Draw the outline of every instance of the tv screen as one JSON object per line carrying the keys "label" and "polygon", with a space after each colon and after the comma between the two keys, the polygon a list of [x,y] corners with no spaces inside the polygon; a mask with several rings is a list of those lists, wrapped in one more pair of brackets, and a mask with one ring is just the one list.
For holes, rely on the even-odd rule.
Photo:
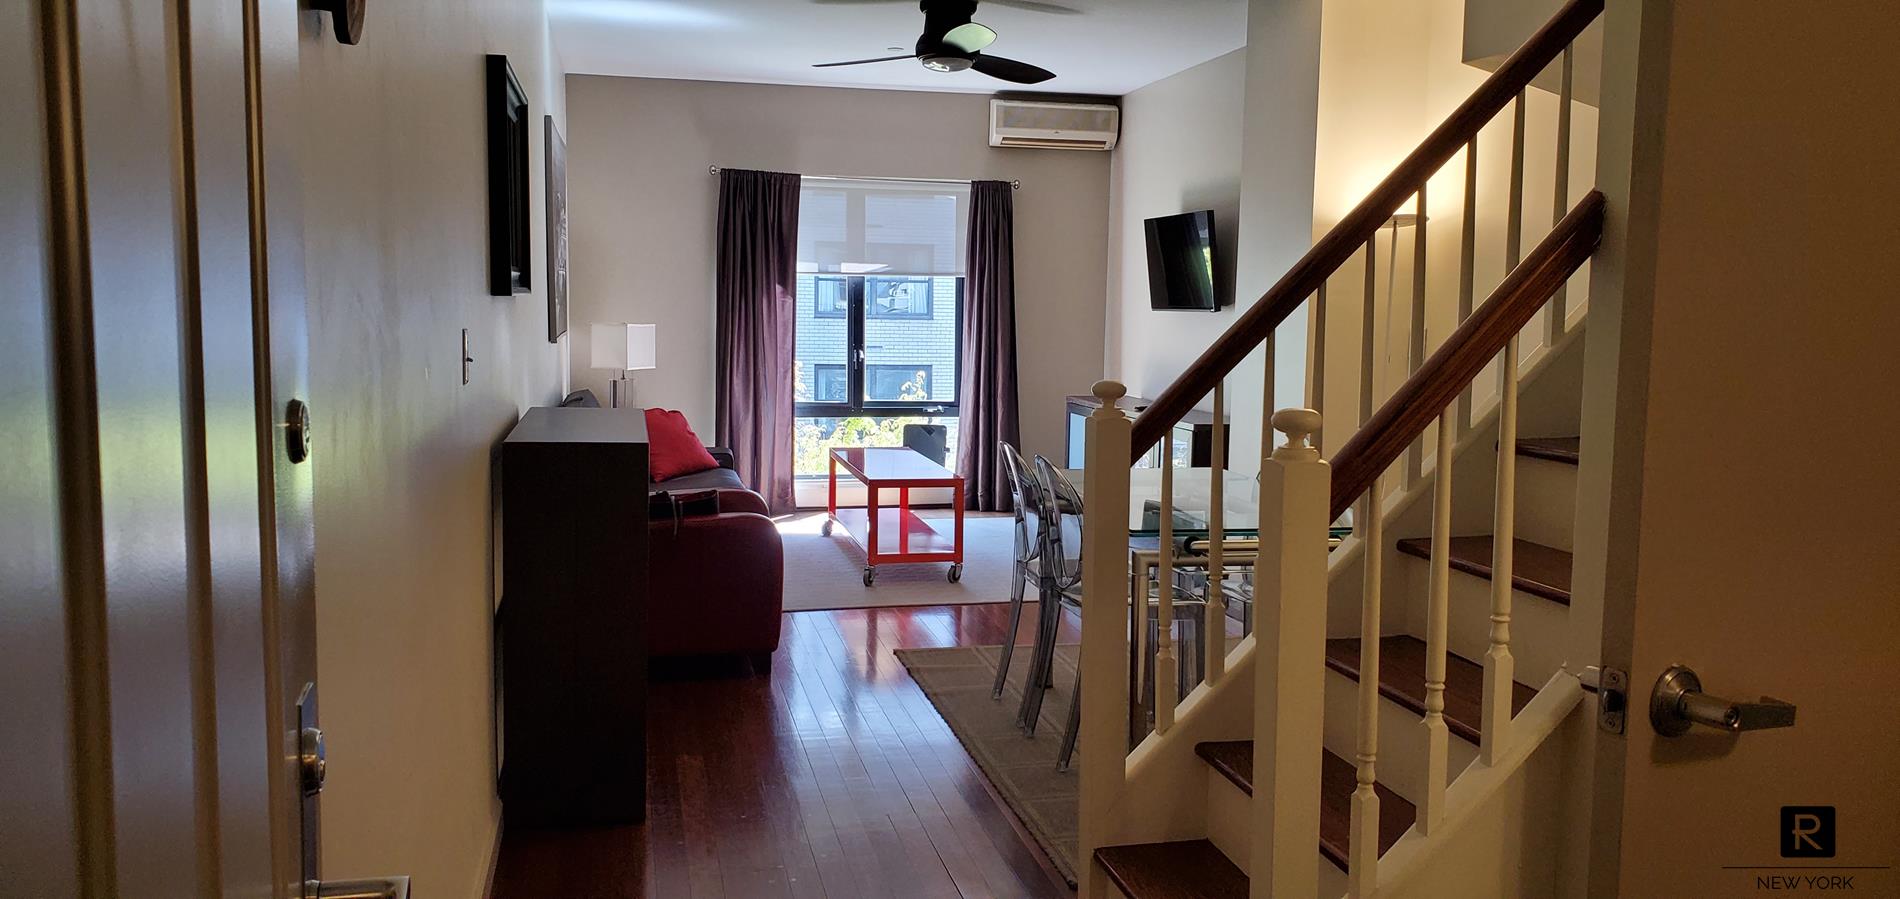
{"label": "tv screen", "polygon": [[1220,303],[1214,281],[1215,238],[1213,211],[1203,210],[1145,220],[1145,226],[1152,309],[1173,309],[1218,310]]}

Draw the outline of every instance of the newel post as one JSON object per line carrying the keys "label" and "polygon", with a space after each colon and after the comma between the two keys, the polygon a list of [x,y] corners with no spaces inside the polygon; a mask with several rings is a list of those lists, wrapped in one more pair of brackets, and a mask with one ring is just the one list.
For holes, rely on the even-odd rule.
{"label": "newel post", "polygon": [[1329,468],[1308,440],[1321,429],[1320,413],[1307,409],[1285,409],[1272,415],[1272,426],[1287,437],[1261,464],[1259,553],[1256,565],[1254,779],[1251,867],[1252,899],[1318,895],[1317,872],[1313,852],[1318,842],[1324,691],[1323,654],[1327,600],[1327,567],[1330,484]]}
{"label": "newel post", "polygon": [[1077,863],[1082,899],[1108,896],[1106,880],[1093,861],[1094,851],[1110,839],[1113,809],[1125,782],[1128,715],[1128,525],[1132,450],[1132,422],[1116,404],[1127,392],[1120,382],[1104,379],[1092,389],[1101,406],[1087,420],[1084,473],[1083,587],[1082,642],[1078,673],[1082,683],[1079,743],[1079,805]]}

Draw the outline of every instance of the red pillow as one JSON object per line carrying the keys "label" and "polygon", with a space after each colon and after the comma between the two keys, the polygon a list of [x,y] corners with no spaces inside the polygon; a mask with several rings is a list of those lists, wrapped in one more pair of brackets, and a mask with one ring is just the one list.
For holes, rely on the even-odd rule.
{"label": "red pillow", "polygon": [[685,475],[717,468],[718,463],[694,433],[680,411],[650,408],[644,409],[649,439],[650,477],[653,482],[659,482]]}

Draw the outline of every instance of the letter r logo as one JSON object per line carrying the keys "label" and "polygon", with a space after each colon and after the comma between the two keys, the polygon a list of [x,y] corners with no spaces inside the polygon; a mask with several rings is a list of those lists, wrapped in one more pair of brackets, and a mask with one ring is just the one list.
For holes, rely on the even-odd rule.
{"label": "letter r logo", "polygon": [[1836,810],[1831,806],[1783,806],[1780,812],[1780,855],[1785,858],[1831,858],[1835,856]]}

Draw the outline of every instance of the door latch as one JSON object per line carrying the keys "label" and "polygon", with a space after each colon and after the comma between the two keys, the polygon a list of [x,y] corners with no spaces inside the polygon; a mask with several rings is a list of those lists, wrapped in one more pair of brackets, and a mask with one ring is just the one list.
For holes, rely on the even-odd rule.
{"label": "door latch", "polygon": [[1603,731],[1620,735],[1625,733],[1628,704],[1628,675],[1623,670],[1609,667],[1587,666],[1578,676],[1581,686],[1586,690],[1598,694],[1598,725]]}
{"label": "door latch", "polygon": [[1795,723],[1796,707],[1792,704],[1765,696],[1754,702],[1736,702],[1705,694],[1698,676],[1687,666],[1674,665],[1664,671],[1653,688],[1650,706],[1650,721],[1659,735],[1672,737],[1684,734],[1694,723],[1729,732],[1791,727]]}

